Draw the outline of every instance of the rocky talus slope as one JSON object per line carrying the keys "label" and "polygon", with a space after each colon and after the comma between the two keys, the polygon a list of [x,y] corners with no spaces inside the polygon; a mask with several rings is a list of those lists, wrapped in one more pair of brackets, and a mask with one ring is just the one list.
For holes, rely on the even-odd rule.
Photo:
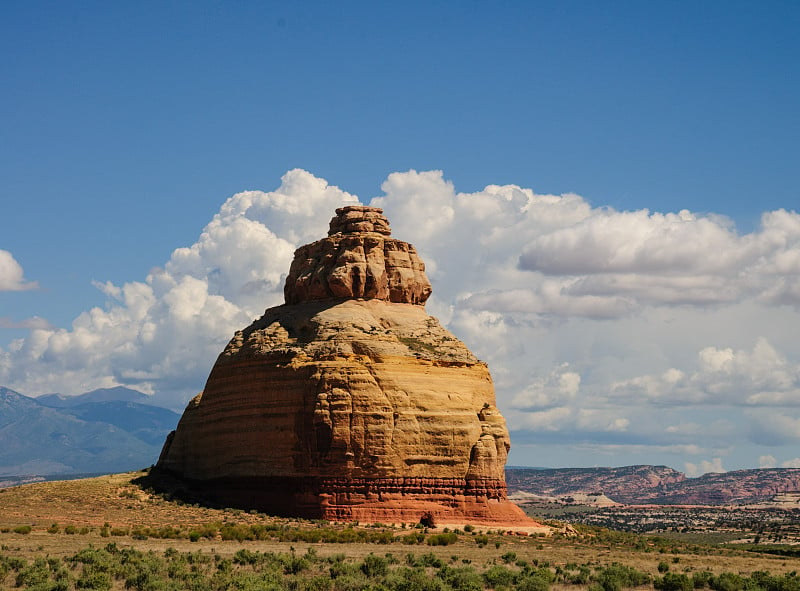
{"label": "rocky talus slope", "polygon": [[285,286],[285,305],[272,308],[250,326],[236,333],[216,362],[203,392],[189,403],[176,431],[166,441],[157,469],[179,476],[193,492],[220,503],[287,515],[367,522],[501,523],[511,525],[534,525],[506,496],[504,468],[510,443],[504,420],[496,407],[489,369],[423,309],[431,290],[422,262],[411,244],[390,238],[389,223],[379,209],[353,206],[337,210],[328,237],[297,249]]}

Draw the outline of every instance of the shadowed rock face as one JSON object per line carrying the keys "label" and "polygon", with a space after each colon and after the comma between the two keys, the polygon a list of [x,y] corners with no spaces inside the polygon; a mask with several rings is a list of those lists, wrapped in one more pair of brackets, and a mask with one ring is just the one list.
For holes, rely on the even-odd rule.
{"label": "shadowed rock face", "polygon": [[412,245],[389,238],[389,224],[380,209],[355,206],[338,209],[327,238],[298,249],[285,285],[286,305],[271,308],[249,327],[236,333],[216,362],[203,392],[189,403],[177,429],[166,442],[157,467],[181,478],[189,487],[218,502],[275,513],[336,520],[415,522],[428,515],[438,522],[531,523],[517,507],[506,500],[504,468],[510,443],[504,419],[495,406],[494,390],[488,368],[422,307],[431,290],[423,265]]}

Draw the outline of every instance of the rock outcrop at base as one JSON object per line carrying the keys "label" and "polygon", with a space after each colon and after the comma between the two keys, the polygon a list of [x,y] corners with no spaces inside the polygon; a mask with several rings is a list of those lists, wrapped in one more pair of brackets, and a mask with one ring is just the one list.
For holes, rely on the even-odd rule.
{"label": "rock outcrop at base", "polygon": [[422,307],[431,290],[422,263],[412,245],[389,238],[389,225],[379,209],[353,205],[338,210],[328,237],[297,249],[285,287],[286,304],[268,309],[260,319],[236,334],[219,357],[202,392],[189,403],[176,431],[166,441],[157,468],[177,476],[193,491],[219,503],[279,514],[343,521],[390,522],[485,523],[535,525],[506,496],[504,468],[510,444],[505,422],[496,405],[489,369]]}

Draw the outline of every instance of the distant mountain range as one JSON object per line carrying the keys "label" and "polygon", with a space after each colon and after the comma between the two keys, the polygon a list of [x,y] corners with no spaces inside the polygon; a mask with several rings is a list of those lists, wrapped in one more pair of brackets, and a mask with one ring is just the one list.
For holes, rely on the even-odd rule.
{"label": "distant mountain range", "polygon": [[123,387],[93,391],[79,396],[69,397],[53,394],[33,398],[0,386],[0,478],[11,476],[46,476],[108,472],[120,472],[139,469],[155,463],[167,434],[177,425],[180,415],[170,410],[148,404],[149,396]]}
{"label": "distant mountain range", "polygon": [[665,466],[640,465],[614,468],[573,468],[551,469],[515,468],[505,471],[509,493],[519,491],[545,497],[562,497],[577,494],[603,494],[614,501],[625,504],[702,505],[715,505],[749,503],[764,501],[779,493],[800,490],[800,468],[782,468],[741,470],[722,473],[708,473],[696,478],[687,478],[685,474]]}
{"label": "distant mountain range", "polygon": [[144,404],[150,404],[151,397],[141,392],[120,386],[118,387],[99,389],[75,396],[67,396],[60,394],[49,394],[40,396],[35,398],[36,401],[46,406],[57,408],[70,408],[89,403],[120,402],[128,402]]}

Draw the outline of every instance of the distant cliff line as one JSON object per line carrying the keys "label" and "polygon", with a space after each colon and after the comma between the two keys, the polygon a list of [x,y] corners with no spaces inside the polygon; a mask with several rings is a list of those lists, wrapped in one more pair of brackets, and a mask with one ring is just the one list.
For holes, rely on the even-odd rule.
{"label": "distant cliff line", "polygon": [[510,468],[505,471],[509,494],[518,491],[543,496],[560,497],[578,493],[602,493],[614,501],[626,504],[652,504],[675,505],[681,504],[716,505],[752,503],[767,500],[779,493],[800,490],[800,468],[778,468],[739,470],[722,473],[708,473],[696,478],[688,478],[685,474],[665,466],[638,465],[621,467],[537,469],[533,468]]}

